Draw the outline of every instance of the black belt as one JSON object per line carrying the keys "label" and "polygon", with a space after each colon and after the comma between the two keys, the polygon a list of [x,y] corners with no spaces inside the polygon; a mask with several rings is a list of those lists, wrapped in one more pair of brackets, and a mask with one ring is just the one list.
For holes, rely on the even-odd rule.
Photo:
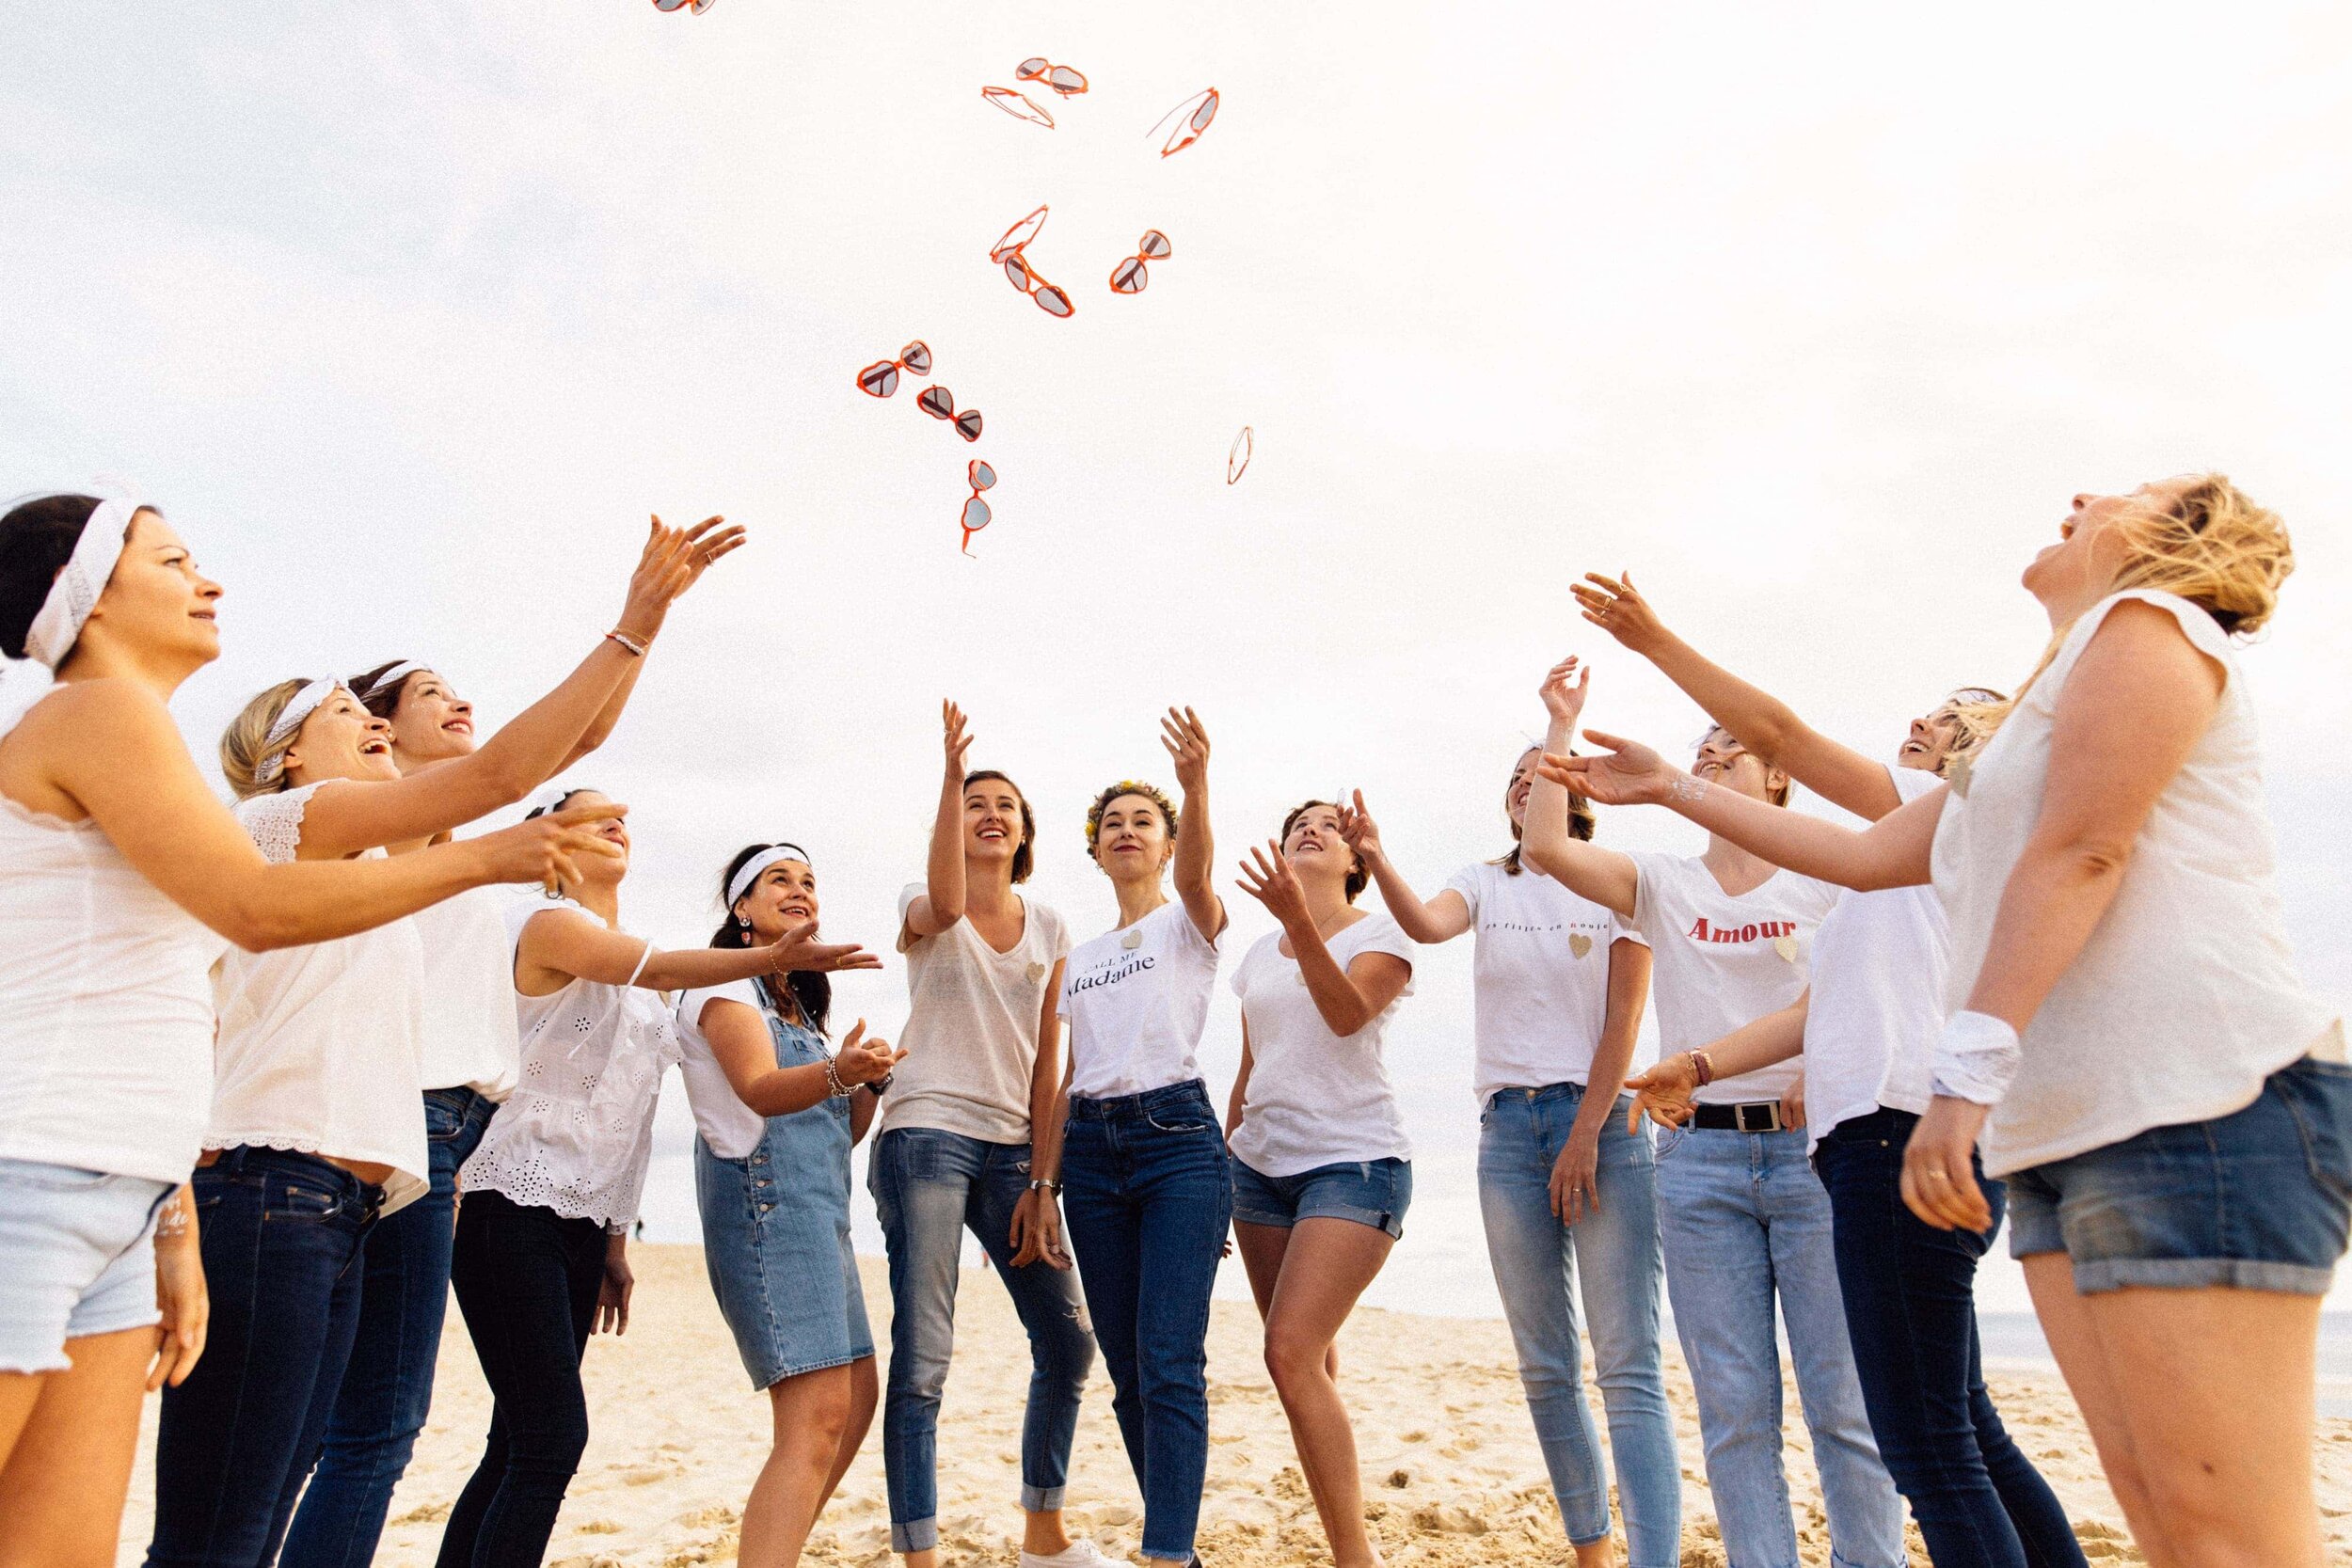
{"label": "black belt", "polygon": [[1689,1124],[1692,1129],[1724,1130],[1756,1133],[1784,1131],[1778,1101],[1729,1104],[1698,1103]]}

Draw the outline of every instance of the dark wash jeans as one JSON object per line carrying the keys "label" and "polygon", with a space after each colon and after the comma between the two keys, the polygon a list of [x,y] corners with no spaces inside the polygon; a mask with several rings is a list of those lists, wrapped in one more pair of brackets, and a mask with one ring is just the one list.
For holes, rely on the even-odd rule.
{"label": "dark wash jeans", "polygon": [[212,1315],[205,1350],[186,1382],[164,1392],[157,1440],[155,1528],[146,1562],[152,1568],[257,1568],[273,1560],[326,1426],[359,1315],[362,1248],[383,1192],[321,1158],[263,1148],[240,1146],[193,1172],[192,1185]]}
{"label": "dark wash jeans", "polygon": [[437,1352],[447,1309],[456,1202],[456,1172],[479,1143],[497,1105],[469,1088],[426,1090],[423,1100],[431,1168],[430,1193],[379,1222],[365,1241],[363,1286],[356,1338],[327,1425],[315,1473],[296,1510],[279,1560],[280,1568],[363,1568],[373,1560],[390,1499],[428,1417]]}
{"label": "dark wash jeans", "polygon": [[469,1193],[460,1208],[451,1278],[495,1405],[485,1455],[453,1507],[437,1560],[438,1568],[538,1568],[566,1492],[587,1443],[589,1423],[580,1368],[602,1284],[608,1237],[596,1220],[563,1217],[550,1209],[516,1204],[498,1191]]}
{"label": "dark wash jeans", "polygon": [[1191,1559],[1209,1449],[1204,1347],[1211,1294],[1231,1217],[1231,1184],[1222,1132],[1202,1082],[1193,1080],[1124,1098],[1071,1101],[1061,1161],[1066,1219],[1099,1346],[1115,1388],[1114,1410],[1147,1509],[1141,1551],[1150,1559],[1183,1562]]}
{"label": "dark wash jeans", "polygon": [[1912,1510],[1936,1568],[2079,1568],[2086,1560],[2062,1508],[2043,1478],[2007,1433],[1982,1380],[1973,1292],[1974,1272],[2001,1222],[2004,1184],[1977,1176],[1994,1215],[1985,1233],[1938,1230],[1911,1213],[1899,1193],[1904,1148],[1918,1117],[1885,1107],[1834,1128],[1816,1148],[1816,1169],[1830,1196],[1840,1289],[1864,1400],[1883,1462]]}

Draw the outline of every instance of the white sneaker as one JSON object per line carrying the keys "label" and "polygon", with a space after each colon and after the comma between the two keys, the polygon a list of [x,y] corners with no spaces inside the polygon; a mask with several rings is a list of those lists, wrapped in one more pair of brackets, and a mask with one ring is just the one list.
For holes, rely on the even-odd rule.
{"label": "white sneaker", "polygon": [[1024,1551],[1020,1554],[1019,1568],[1120,1568],[1114,1560],[1104,1556],[1090,1539],[1081,1536],[1074,1540],[1070,1547],[1059,1553],[1047,1556]]}

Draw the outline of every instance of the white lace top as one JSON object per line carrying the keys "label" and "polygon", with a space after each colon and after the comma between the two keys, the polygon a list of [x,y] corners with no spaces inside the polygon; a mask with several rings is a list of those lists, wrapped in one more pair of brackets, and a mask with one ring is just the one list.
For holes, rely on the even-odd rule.
{"label": "white lace top", "polygon": [[[519,1205],[548,1208],[567,1218],[593,1218],[613,1232],[625,1231],[636,1217],[651,1150],[653,1123],[662,1074],[682,1056],[681,1043],[660,994],[629,985],[615,986],[579,978],[550,995],[515,997],[522,1044],[518,1087],[501,1105],[460,1176],[465,1191],[494,1190]],[[599,918],[570,899],[550,902],[520,901],[509,911],[510,958],[529,921],[561,908]],[[654,951],[647,942],[638,969]]]}
{"label": "white lace top", "polygon": [[[217,1019],[213,1110],[203,1142],[206,1148],[260,1146],[389,1165],[383,1208],[387,1213],[425,1193],[430,1177],[420,1077],[424,952],[413,920],[404,919],[350,937],[256,955],[230,946],[214,970]],[[308,802],[334,780],[238,801],[231,810],[270,862],[294,861]]]}

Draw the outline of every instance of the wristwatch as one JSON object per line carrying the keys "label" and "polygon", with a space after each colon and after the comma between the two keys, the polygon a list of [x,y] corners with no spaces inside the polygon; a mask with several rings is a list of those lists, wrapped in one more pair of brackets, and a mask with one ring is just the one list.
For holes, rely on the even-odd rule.
{"label": "wristwatch", "polygon": [[879,1079],[869,1081],[862,1085],[878,1100],[891,1086],[895,1073],[887,1073]]}

